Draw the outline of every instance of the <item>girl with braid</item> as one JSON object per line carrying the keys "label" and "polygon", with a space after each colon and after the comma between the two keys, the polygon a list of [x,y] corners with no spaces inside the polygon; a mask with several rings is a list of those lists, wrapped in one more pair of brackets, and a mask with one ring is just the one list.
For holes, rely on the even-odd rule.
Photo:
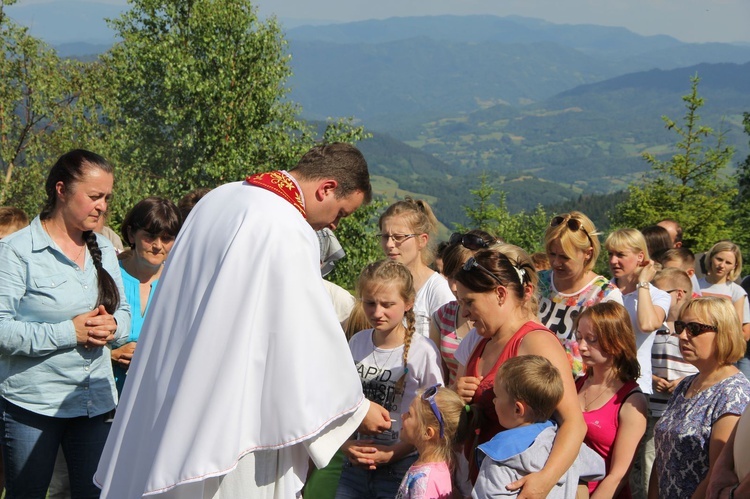
{"label": "girl with braid", "polygon": [[99,497],[100,490],[93,484],[93,478],[110,426],[104,419],[114,408],[117,400],[109,349],[125,342],[130,328],[130,310],[123,296],[123,288],[115,252],[109,241],[93,232],[100,218],[106,213],[113,186],[113,168],[104,158],[88,151],[74,150],[62,156],[51,169],[45,185],[47,200],[39,216],[27,227],[0,241],[0,438],[6,470],[6,497],[45,498],[59,446],[68,464],[72,498]]}
{"label": "girl with braid", "polygon": [[418,457],[416,450],[412,444],[400,441],[401,425],[401,414],[407,412],[418,390],[443,383],[437,348],[429,339],[415,333],[415,315],[413,310],[415,295],[412,273],[402,264],[388,259],[368,265],[361,273],[357,286],[357,292],[368,320],[372,328],[357,332],[350,341],[350,348],[367,398],[382,405],[390,412],[392,423],[391,429],[379,435],[352,439],[344,443],[343,450],[348,459],[345,463],[336,495],[340,499],[396,497],[403,476]]}

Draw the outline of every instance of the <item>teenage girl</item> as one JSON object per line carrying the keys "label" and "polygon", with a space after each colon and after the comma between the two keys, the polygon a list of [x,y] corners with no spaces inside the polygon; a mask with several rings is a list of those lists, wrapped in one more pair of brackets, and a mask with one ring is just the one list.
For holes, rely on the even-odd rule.
{"label": "teenage girl", "polygon": [[630,499],[632,495],[629,484],[630,473],[639,443],[646,431],[647,398],[640,390],[637,381],[639,369],[635,339],[629,315],[624,306],[614,302],[604,302],[586,308],[577,318],[575,324],[575,334],[587,373],[576,382],[579,403],[588,428],[584,442],[605,460],[606,477],[598,482],[588,482],[588,488],[592,498],[609,498]]}
{"label": "teenage girl", "polygon": [[715,296],[731,300],[743,327],[743,334],[746,340],[750,339],[750,307],[748,303],[747,292],[739,285],[734,282],[740,274],[742,269],[742,257],[740,249],[737,245],[729,241],[722,241],[715,244],[706,255],[706,275],[698,280],[702,296]]}
{"label": "teenage girl", "polygon": [[415,323],[416,331],[421,335],[429,337],[430,318],[438,308],[454,300],[455,298],[446,279],[428,266],[434,258],[429,243],[437,228],[437,221],[430,207],[425,201],[407,198],[390,205],[379,219],[380,239],[382,249],[388,259],[404,264],[412,274],[416,293],[414,303]]}
{"label": "teenage girl", "polygon": [[412,402],[408,410],[402,416],[401,440],[417,448],[419,456],[402,480],[396,499],[436,499],[453,497],[452,471],[454,467],[453,446],[468,425],[464,402],[454,391],[435,385],[423,391]]}
{"label": "teenage girl", "polygon": [[384,260],[368,265],[362,272],[357,287],[364,311],[372,328],[358,332],[350,341],[350,348],[361,379],[365,396],[370,400],[380,404],[390,411],[392,422],[391,430],[367,440],[348,440],[342,448],[348,459],[343,470],[336,495],[340,499],[395,497],[403,477],[417,458],[416,449],[411,443],[400,441],[401,425],[400,415],[407,410],[419,389],[443,383],[437,349],[431,341],[415,333],[414,299],[415,295],[412,275],[404,265],[394,261]]}

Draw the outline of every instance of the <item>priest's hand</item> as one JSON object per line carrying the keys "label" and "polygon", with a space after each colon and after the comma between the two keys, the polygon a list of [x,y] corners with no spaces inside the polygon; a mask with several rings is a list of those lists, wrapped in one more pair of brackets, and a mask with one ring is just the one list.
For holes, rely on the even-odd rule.
{"label": "priest's hand", "polygon": [[359,428],[359,432],[367,434],[375,434],[380,433],[391,428],[390,413],[379,404],[370,401],[370,405],[366,415]]}

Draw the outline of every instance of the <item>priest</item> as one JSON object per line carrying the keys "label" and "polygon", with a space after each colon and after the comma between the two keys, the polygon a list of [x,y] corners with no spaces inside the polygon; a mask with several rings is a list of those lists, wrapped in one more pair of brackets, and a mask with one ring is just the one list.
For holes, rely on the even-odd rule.
{"label": "priest", "polygon": [[372,197],[366,161],[357,148],[340,142],[311,148],[291,171],[277,171],[255,175],[214,189],[197,204],[186,221],[171,252],[145,322],[106,446],[94,480],[102,489],[102,498],[128,499],[145,496],[163,498],[296,498],[303,486],[310,460],[317,467],[325,466],[346,438],[358,429],[375,433],[391,427],[388,411],[366,400],[339,322],[321,279],[319,245],[315,230],[332,228]]}

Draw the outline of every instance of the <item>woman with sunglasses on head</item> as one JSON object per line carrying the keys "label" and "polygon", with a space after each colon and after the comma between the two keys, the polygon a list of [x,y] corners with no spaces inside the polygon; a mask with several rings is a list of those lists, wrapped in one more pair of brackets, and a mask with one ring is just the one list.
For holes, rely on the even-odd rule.
{"label": "woman with sunglasses on head", "polygon": [[404,264],[412,274],[415,288],[417,292],[414,305],[414,310],[416,317],[416,332],[429,338],[430,318],[438,308],[454,299],[447,281],[442,275],[429,267],[434,255],[430,246],[430,240],[437,228],[437,221],[429,205],[424,200],[415,200],[408,197],[389,206],[379,220],[380,238],[381,246],[387,258]]}
{"label": "woman with sunglasses on head", "polygon": [[[537,275],[529,257],[523,250],[511,245],[497,245],[490,249],[479,251],[463,265],[456,275],[458,299],[466,317],[474,322],[475,330],[479,338],[478,342],[464,340],[455,355],[459,360],[469,358],[458,370],[457,393],[472,406],[472,417],[479,423],[476,438],[466,444],[465,451],[472,467],[472,480],[476,479],[477,471],[474,453],[476,446],[489,440],[498,432],[504,430],[498,421],[493,402],[494,397],[493,388],[495,373],[506,360],[521,355],[543,355],[560,371],[563,379],[564,394],[554,413],[559,429],[550,457],[542,471],[530,474],[508,486],[512,490],[520,490],[523,497],[541,498],[546,496],[561,476],[568,470],[575,460],[586,432],[586,427],[578,404],[575,386],[565,351],[553,333],[537,321],[538,304],[534,295],[537,282]],[[464,358],[466,350],[472,353]]]}
{"label": "woman with sunglasses on head", "polygon": [[746,346],[741,331],[741,325],[733,306],[728,300],[714,297],[703,297],[688,301],[674,325],[680,341],[680,350],[684,359],[698,368],[698,373],[687,377],[676,387],[661,418],[655,427],[655,440],[656,454],[649,489],[649,499],[705,498],[708,482],[716,461],[750,399],[750,382],[733,364],[744,355]]}
{"label": "woman with sunglasses on head", "polygon": [[539,321],[556,334],[562,343],[573,339],[573,324],[580,311],[597,303],[612,301],[622,304],[622,295],[619,289],[607,278],[592,272],[601,249],[595,226],[591,220],[581,212],[574,211],[553,217],[545,233],[544,243],[552,270],[539,272],[539,292],[540,298]]}
{"label": "woman with sunglasses on head", "polygon": [[111,425],[106,416],[115,407],[117,397],[110,359],[110,348],[124,344],[130,328],[130,310],[125,298],[114,249],[108,240],[94,232],[101,217],[106,213],[113,186],[113,167],[102,157],[86,150],[73,150],[61,156],[51,169],[45,184],[47,198],[39,216],[27,227],[0,241],[0,393],[0,432],[6,476],[6,497],[46,497],[58,450],[61,445],[68,466],[71,496],[79,498],[99,497],[100,491],[92,482]]}
{"label": "woman with sunglasses on head", "polygon": [[657,271],[654,262],[650,258],[645,239],[638,230],[629,228],[613,231],[604,242],[609,255],[609,265],[612,276],[612,281],[620,290],[623,296],[623,304],[629,313],[634,332],[640,368],[639,386],[644,393],[653,394],[651,360],[651,352],[656,331],[661,328],[668,314],[671,302],[669,294],[650,284]]}
{"label": "woman with sunglasses on head", "polygon": [[[432,316],[430,327],[430,338],[438,347],[441,354],[444,376],[447,386],[452,386],[455,381],[455,377],[459,364],[455,357],[455,352],[460,343],[473,326],[461,312],[460,305],[456,299],[439,308]],[[454,276],[466,260],[478,250],[488,247],[497,242],[496,238],[481,230],[472,230],[464,234],[460,233],[453,233],[443,253],[443,271],[454,297],[456,294],[456,283]]]}

